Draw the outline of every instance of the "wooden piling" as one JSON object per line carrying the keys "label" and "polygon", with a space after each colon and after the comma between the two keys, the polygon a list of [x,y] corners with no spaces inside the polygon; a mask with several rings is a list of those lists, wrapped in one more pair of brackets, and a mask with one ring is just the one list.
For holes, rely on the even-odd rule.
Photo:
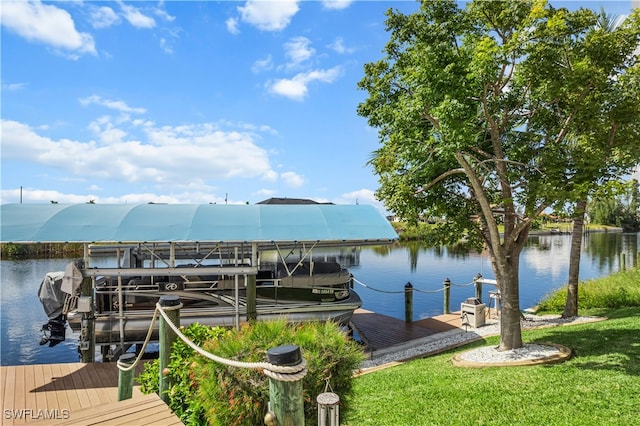
{"label": "wooden piling", "polygon": [[[269,382],[271,411],[275,414],[278,426],[304,426],[305,422],[304,411],[303,384],[302,378],[293,381],[287,380],[276,379],[269,376]],[[301,353],[299,347],[295,345],[282,345],[267,351],[268,360],[271,364],[279,366],[294,366],[299,365],[302,361]]]}
{"label": "wooden piling", "polygon": [[256,288],[256,275],[247,275],[246,301],[246,307],[247,321],[255,321],[257,318],[257,314],[256,299],[257,295]]}
{"label": "wooden piling", "polygon": [[407,282],[404,287],[405,293],[405,322],[411,323],[413,318],[413,287],[411,283]]}
{"label": "wooden piling", "polygon": [[[166,322],[164,317],[160,316],[159,321],[159,388],[158,393],[160,397],[165,403],[169,404],[169,396],[167,392],[171,386],[171,382],[168,368],[172,346],[175,341],[177,336]],[[164,295],[160,297],[159,303],[161,307],[165,308],[165,312],[174,325],[180,327],[180,312],[181,304],[178,296],[170,295]]]}
{"label": "wooden piling", "polygon": [[475,288],[475,298],[481,301],[482,301],[482,291],[483,293],[482,284],[482,275],[478,273],[473,279]]}
{"label": "wooden piling", "polygon": [[[126,371],[119,369],[118,388],[118,401],[121,401],[132,398],[133,390],[135,368],[132,368]],[[136,354],[132,353],[125,353],[120,356],[117,362],[119,367],[128,368],[135,362]]]}
{"label": "wooden piling", "polygon": [[90,307],[90,312],[83,312],[81,321],[83,326],[80,338],[80,342],[81,344],[79,348],[82,362],[87,363],[95,362],[95,304],[93,286],[93,281],[91,277],[84,277],[80,287],[81,291],[81,296],[91,298]]}
{"label": "wooden piling", "polygon": [[443,283],[444,289],[444,314],[450,314],[450,294],[451,282],[449,278],[446,278]]}

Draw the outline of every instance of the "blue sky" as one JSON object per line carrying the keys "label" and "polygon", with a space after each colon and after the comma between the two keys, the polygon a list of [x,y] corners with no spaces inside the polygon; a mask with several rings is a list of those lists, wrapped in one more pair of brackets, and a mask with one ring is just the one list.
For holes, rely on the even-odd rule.
{"label": "blue sky", "polygon": [[[382,50],[390,35],[384,31],[384,12],[391,7],[409,14],[419,6],[415,1],[160,1],[59,1],[51,2],[2,0],[1,9],[1,203],[24,202],[97,203],[254,203],[272,197],[306,198],[340,204],[371,204],[381,207],[374,197],[378,179],[366,163],[378,146],[377,132],[355,113],[357,106],[367,95],[356,86],[363,76],[363,64],[382,59]],[[570,8],[582,5],[599,10],[602,4],[609,13],[626,14],[631,10],[631,1],[552,2]]]}

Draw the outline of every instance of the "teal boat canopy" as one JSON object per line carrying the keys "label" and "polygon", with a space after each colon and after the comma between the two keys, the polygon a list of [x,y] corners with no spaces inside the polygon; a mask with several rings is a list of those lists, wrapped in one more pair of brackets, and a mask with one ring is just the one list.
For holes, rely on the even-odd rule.
{"label": "teal boat canopy", "polygon": [[368,244],[389,243],[399,238],[389,221],[374,207],[369,205],[334,205],[330,204],[288,205],[147,204],[130,205],[126,204],[5,204],[0,207],[0,238],[3,243],[39,243],[73,242],[82,243],[107,242],[115,243],[128,242],[305,242]]}

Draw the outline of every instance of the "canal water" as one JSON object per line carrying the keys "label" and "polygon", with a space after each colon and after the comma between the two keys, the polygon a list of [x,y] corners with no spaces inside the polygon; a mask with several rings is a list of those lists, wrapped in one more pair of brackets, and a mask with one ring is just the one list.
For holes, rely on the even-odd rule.
{"label": "canal water", "polygon": [[[443,247],[436,248],[412,243],[385,247],[364,247],[352,250],[341,249],[336,256],[344,266],[349,268],[356,280],[355,288],[363,301],[363,308],[404,320],[404,285],[410,282],[414,289],[414,319],[440,315],[443,310],[442,282],[448,277],[451,282],[451,309],[458,310],[461,302],[475,294],[472,284],[473,277],[480,272],[485,278],[494,278],[487,254]],[[76,337],[67,332],[67,340],[54,347],[40,346],[41,326],[48,320],[37,297],[38,288],[45,273],[64,269],[69,259],[33,259],[29,260],[0,260],[0,324],[1,344],[0,365],[15,365],[79,361]],[[546,295],[563,286],[567,279],[570,245],[570,235],[531,236],[521,256],[520,273],[521,308],[526,308],[535,305]],[[640,247],[637,234],[607,233],[592,233],[585,236],[581,261],[580,278],[584,280],[607,275],[620,269],[622,257],[627,266],[637,264]],[[485,299],[490,288],[485,287]]]}

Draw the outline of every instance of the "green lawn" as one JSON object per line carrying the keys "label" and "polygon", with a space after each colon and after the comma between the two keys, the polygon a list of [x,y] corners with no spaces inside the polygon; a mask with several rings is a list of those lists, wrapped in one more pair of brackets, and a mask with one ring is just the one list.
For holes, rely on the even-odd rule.
{"label": "green lawn", "polygon": [[594,425],[640,425],[640,308],[633,307],[607,312],[608,320],[599,322],[527,331],[523,333],[524,342],[555,342],[571,348],[576,356],[562,364],[519,367],[491,367],[476,369],[453,367],[450,361],[454,354],[474,347],[498,343],[498,336],[452,351],[361,376],[355,379],[355,397],[346,418],[342,418],[342,424],[351,426],[374,425],[378,426],[421,425]]}

